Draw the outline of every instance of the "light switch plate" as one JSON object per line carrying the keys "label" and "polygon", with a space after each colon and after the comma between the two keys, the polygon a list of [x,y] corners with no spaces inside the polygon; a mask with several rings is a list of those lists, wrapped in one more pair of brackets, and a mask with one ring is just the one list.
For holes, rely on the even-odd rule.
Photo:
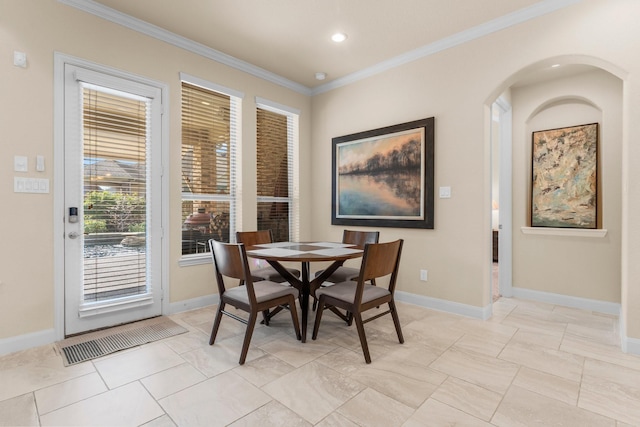
{"label": "light switch plate", "polygon": [[451,187],[439,187],[439,197],[442,198],[451,198]]}
{"label": "light switch plate", "polygon": [[16,155],[15,157],[14,155],[14,171],[21,172],[27,172],[28,170],[28,158],[25,156],[20,156]]}

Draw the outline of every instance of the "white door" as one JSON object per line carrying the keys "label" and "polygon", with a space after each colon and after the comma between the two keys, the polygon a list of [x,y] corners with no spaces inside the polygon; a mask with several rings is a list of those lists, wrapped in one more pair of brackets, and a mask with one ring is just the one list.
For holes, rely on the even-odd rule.
{"label": "white door", "polygon": [[161,254],[162,249],[161,206],[161,90],[147,84],[69,64],[64,65],[64,252],[65,336],[160,315],[162,311]]}

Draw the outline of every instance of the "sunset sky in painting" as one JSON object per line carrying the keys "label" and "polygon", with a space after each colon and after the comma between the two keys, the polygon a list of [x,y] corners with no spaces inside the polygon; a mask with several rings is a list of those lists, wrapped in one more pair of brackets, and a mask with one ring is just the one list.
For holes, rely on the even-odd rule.
{"label": "sunset sky in painting", "polygon": [[376,136],[366,140],[358,140],[351,143],[345,143],[339,147],[339,152],[338,156],[339,162],[339,168],[354,162],[362,162],[374,155],[375,153],[379,153],[384,156],[395,149],[400,149],[406,143],[413,139],[419,141],[423,140],[423,133],[422,129],[411,129],[411,130],[400,132],[391,136],[387,135],[383,136]]}

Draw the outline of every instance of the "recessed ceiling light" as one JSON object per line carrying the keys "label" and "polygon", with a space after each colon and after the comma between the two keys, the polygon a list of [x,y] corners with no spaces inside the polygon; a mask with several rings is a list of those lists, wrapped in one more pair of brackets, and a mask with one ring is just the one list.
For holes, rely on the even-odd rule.
{"label": "recessed ceiling light", "polygon": [[319,72],[315,73],[315,78],[320,81],[325,79],[326,77],[326,73],[322,72]]}
{"label": "recessed ceiling light", "polygon": [[348,36],[344,33],[341,33],[340,32],[333,34],[331,37],[332,40],[337,43],[340,43],[346,40]]}
{"label": "recessed ceiling light", "polygon": [[560,64],[554,64],[550,67],[552,68],[556,68],[560,67]]}

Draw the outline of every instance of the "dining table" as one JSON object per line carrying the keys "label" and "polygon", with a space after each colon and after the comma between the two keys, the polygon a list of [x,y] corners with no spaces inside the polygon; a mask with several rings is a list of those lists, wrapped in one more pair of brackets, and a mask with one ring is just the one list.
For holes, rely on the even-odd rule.
{"label": "dining table", "polygon": [[[362,257],[363,249],[352,244],[329,242],[277,242],[273,243],[256,245],[247,247],[246,252],[248,257],[265,260],[294,287],[299,290],[299,299],[301,307],[301,327],[302,343],[306,342],[307,320],[309,308],[309,297],[315,295],[315,291],[347,260]],[[310,262],[332,262],[329,266],[311,280],[310,276]],[[295,277],[282,263],[285,262],[301,262],[301,278]],[[348,317],[334,308],[333,311],[346,321],[348,321]]]}

